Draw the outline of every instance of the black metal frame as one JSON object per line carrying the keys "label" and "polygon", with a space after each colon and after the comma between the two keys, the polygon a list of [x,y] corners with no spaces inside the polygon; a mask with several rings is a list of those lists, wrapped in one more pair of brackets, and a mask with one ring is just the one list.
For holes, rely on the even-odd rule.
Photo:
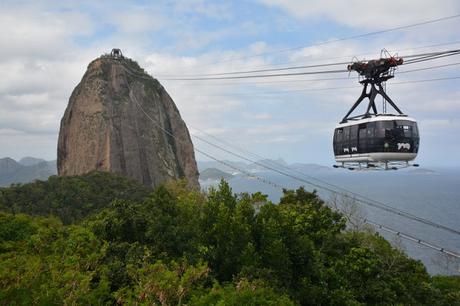
{"label": "black metal frame", "polygon": [[[365,79],[360,82],[364,87],[360,96],[348,112],[344,117],[340,123],[345,123],[351,119],[357,119],[368,118],[373,116],[378,116],[379,114],[375,103],[375,99],[377,95],[381,95],[400,115],[404,115],[403,113],[396,105],[386,93],[383,88],[382,83],[393,77],[391,74],[386,76],[372,79]],[[367,97],[369,100],[368,106],[366,111],[364,114],[351,117],[349,117],[352,113],[361,103]],[[370,85],[370,91],[368,92],[366,91]],[[373,113],[370,112],[372,108]]]}
{"label": "black metal frame", "polygon": [[[384,102],[383,113],[386,114],[386,101],[401,115],[405,115],[403,113],[396,105],[386,93],[381,84],[394,77],[394,72],[397,66],[403,64],[403,58],[391,57],[367,61],[357,61],[346,67],[350,71],[356,71],[362,79],[360,82],[364,87],[360,96],[342,120],[341,123],[345,123],[351,119],[361,119],[379,115],[375,101],[376,96],[379,95],[383,96]],[[365,113],[361,115],[350,117],[352,113],[361,103],[366,98],[370,99]],[[370,91],[368,93],[368,87],[370,87]]]}

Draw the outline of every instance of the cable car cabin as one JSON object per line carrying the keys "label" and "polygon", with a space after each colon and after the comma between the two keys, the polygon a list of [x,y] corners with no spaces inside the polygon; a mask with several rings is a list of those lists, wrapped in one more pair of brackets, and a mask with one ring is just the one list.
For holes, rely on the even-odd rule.
{"label": "cable car cabin", "polygon": [[407,162],[415,159],[419,148],[419,133],[416,120],[405,116],[397,116],[379,115],[379,116],[357,120],[350,120],[347,122],[339,124],[335,129],[333,141],[334,153],[336,162],[342,163],[347,163],[351,162],[356,163],[385,163],[395,161],[400,161]]}
{"label": "cable car cabin", "polygon": [[[363,89],[359,97],[335,129],[333,143],[335,161],[341,165],[334,165],[335,168],[362,169],[363,163],[366,168],[371,168],[389,170],[395,170],[409,166],[409,162],[415,159],[418,152],[420,139],[416,120],[405,115],[386,93],[383,83],[394,77],[396,67],[403,64],[403,59],[396,56],[390,56],[375,60],[355,62],[347,66],[348,71],[357,71]],[[357,108],[366,98],[368,101],[366,110],[363,114],[351,116]],[[377,95],[382,96],[382,113],[378,111],[376,100]],[[387,109],[387,104],[395,110],[398,114],[388,114]],[[417,163],[412,165],[418,167]]]}

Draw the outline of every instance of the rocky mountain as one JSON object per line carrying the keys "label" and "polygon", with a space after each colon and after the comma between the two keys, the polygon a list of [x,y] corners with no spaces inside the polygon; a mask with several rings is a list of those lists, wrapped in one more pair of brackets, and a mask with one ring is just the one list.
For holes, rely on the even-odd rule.
{"label": "rocky mountain", "polygon": [[56,165],[56,161],[46,161],[42,159],[37,159],[29,157],[22,159],[18,162],[10,158],[4,158],[0,159],[0,186],[8,186],[14,183],[26,183],[31,182],[35,180],[46,180],[50,176],[57,174]]}
{"label": "rocky mountain", "polygon": [[197,166],[194,154],[194,148],[187,128],[174,102],[161,84],[147,73],[134,61],[112,52],[111,56],[103,56],[91,62],[81,81],[72,93],[66,110],[62,119],[58,143],[58,175],[79,175],[95,170],[114,172],[138,180],[147,186],[154,187],[167,180],[186,178],[190,186],[199,187]]}

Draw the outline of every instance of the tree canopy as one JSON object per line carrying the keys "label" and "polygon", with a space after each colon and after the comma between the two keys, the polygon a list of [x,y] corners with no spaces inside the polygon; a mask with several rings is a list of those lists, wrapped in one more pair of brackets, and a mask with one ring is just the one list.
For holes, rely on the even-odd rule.
{"label": "tree canopy", "polygon": [[205,193],[187,189],[185,182],[173,182],[149,191],[133,181],[105,173],[93,173],[80,177],[53,177],[46,181],[0,189],[0,276],[0,304],[17,305],[105,304],[148,305],[460,305],[460,277],[430,276],[421,262],[409,258],[375,232],[346,230],[346,219],[318,197],[302,188],[285,191],[278,204],[271,203],[262,193],[235,195],[226,181]]}

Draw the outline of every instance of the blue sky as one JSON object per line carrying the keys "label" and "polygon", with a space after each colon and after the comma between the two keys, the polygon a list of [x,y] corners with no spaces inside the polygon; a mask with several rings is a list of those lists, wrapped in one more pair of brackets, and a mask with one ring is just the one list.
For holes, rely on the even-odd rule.
{"label": "blue sky", "polygon": [[[77,85],[90,61],[113,47],[120,47],[125,55],[136,60],[153,76],[160,80],[175,101],[192,133],[206,137],[202,131],[256,153],[272,158],[280,157],[290,162],[333,163],[331,139],[334,127],[359,95],[360,89],[353,74],[345,80],[312,81],[315,77],[307,76],[261,80],[192,82],[166,80],[166,76],[223,72],[351,60],[354,55],[362,59],[378,57],[383,47],[403,55],[460,48],[460,18],[367,37],[319,45],[330,40],[416,23],[460,13],[460,3],[456,1],[387,1],[380,3],[365,1],[309,1],[291,0],[223,1],[189,0],[181,1],[4,1],[0,2],[0,39],[4,42],[0,51],[0,66],[2,73],[0,84],[0,156],[9,156],[18,159],[24,156],[34,156],[55,159],[59,123],[72,90]],[[418,162],[427,166],[460,166],[460,136],[460,99],[459,80],[426,83],[392,84],[397,82],[443,77],[460,76],[459,66],[398,75],[388,83],[388,93],[406,113],[418,119],[422,138]],[[442,64],[460,62],[459,56],[410,67],[402,67],[400,71]],[[195,146],[224,160],[233,158],[194,139]],[[289,52],[272,53],[272,51],[298,48]],[[320,90],[331,87],[350,87],[345,89]],[[287,90],[305,90],[291,93],[278,93]],[[443,46],[427,47],[436,44],[447,44]]]}

